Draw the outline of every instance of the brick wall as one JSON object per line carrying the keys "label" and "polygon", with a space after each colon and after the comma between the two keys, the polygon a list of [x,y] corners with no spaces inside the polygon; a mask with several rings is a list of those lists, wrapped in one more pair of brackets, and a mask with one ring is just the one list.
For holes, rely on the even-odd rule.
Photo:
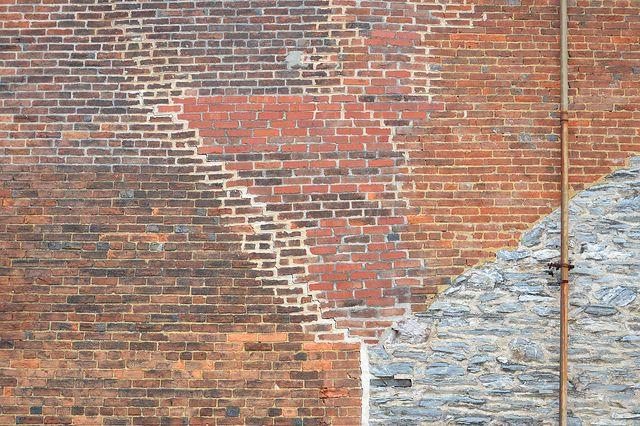
{"label": "brick wall", "polygon": [[[274,78],[283,74],[273,53],[301,35],[296,27],[315,29],[322,10],[301,2],[290,4],[306,22],[297,26],[290,16],[290,8],[269,8],[266,2],[203,5],[185,2],[33,2],[1,5],[3,66],[0,243],[0,383],[2,387],[0,424],[41,424],[358,424],[360,416],[359,345],[348,343],[333,322],[319,318],[318,303],[311,298],[305,282],[293,278],[303,272],[301,233],[251,198],[220,162],[209,162],[198,151],[201,141],[166,111],[171,99],[202,86],[203,91],[243,90],[258,95],[275,89]],[[266,36],[258,30],[268,22],[247,23],[260,5],[291,34],[279,42],[276,32],[257,43],[264,44],[264,55],[251,59],[257,72],[234,72],[234,62],[246,61],[245,49],[262,50],[246,39]],[[281,90],[293,90],[297,83],[287,80]],[[215,56],[229,55],[216,66]]]}
{"label": "brick wall", "polygon": [[[4,419],[36,422],[155,424],[157,418],[207,423],[357,422],[359,407],[358,347],[346,335],[372,342],[396,319],[425,308],[435,293],[466,268],[492,256],[497,248],[515,245],[521,231],[555,208],[558,197],[558,121],[557,0],[355,1],[351,0],[71,2],[7,2],[0,6],[1,111],[0,262],[3,396]],[[618,166],[640,148],[640,124],[640,5],[633,1],[578,0],[571,7],[572,182],[576,191]],[[100,389],[88,398],[87,389]]]}
{"label": "brick wall", "polygon": [[[310,290],[318,292],[324,318],[335,318],[338,326],[371,341],[402,314],[423,309],[435,293],[466,268],[491,257],[498,248],[514,246],[521,232],[557,206],[559,195],[557,2],[480,2],[448,3],[410,1],[406,2],[336,2],[327,24],[331,48],[318,53],[314,46],[298,51],[303,59],[292,68],[311,76],[314,69],[323,71],[301,95],[267,96],[236,95],[216,97],[198,90],[203,96],[175,98],[177,117],[199,132],[202,153],[238,175],[237,184],[294,227],[306,230],[306,243],[313,258],[307,261]],[[582,2],[571,9],[572,181],[577,191],[623,163],[628,156],[639,150],[637,100],[640,95],[638,45],[639,29],[638,6],[626,1],[602,6],[598,2]],[[335,75],[342,84],[329,87]]]}
{"label": "brick wall", "polygon": [[245,222],[263,220],[242,198],[204,184],[179,166],[88,166],[69,164],[59,166],[3,164],[2,263],[0,281],[2,292],[2,346],[0,352],[2,424],[185,424],[273,424],[288,419],[313,424],[335,417],[336,423],[353,424],[359,416],[358,348],[351,343],[315,343],[317,333],[305,330],[304,324],[314,323],[317,316],[284,277],[274,276],[273,269],[260,265],[269,262],[270,252],[249,252],[243,245],[270,244],[271,233],[254,233]]}

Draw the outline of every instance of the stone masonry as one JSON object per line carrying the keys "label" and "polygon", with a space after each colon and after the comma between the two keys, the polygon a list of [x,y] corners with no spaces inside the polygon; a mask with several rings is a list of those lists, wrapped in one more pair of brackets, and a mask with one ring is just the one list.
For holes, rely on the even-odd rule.
{"label": "stone masonry", "polygon": [[[559,258],[559,217],[556,211],[524,234],[517,249],[498,251],[497,260],[467,271],[424,312],[406,318],[395,326],[380,345],[370,348],[371,424],[384,425],[450,424],[475,425],[535,425],[557,423],[559,292],[556,276],[550,276],[547,264]],[[617,171],[598,184],[578,194],[570,203],[571,233],[571,260],[575,267],[571,273],[569,400],[570,425],[640,425],[640,159],[635,157],[630,168]]]}

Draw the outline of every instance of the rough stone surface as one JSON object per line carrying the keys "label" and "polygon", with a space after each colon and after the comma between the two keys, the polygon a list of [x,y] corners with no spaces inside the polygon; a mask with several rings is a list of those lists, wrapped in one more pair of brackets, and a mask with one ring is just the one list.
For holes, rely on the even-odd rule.
{"label": "rough stone surface", "polygon": [[[524,235],[517,250],[498,252],[496,261],[467,271],[423,313],[407,318],[395,326],[394,335],[369,351],[371,375],[377,385],[371,387],[370,411],[372,425],[441,424],[484,425],[490,424],[535,425],[557,422],[559,291],[557,276],[549,276],[547,263],[558,259],[558,215],[556,211]],[[640,204],[640,169],[635,158],[631,168],[613,173],[600,184],[578,194],[571,202],[571,259],[575,266],[571,274],[569,408],[572,425],[640,425],[640,304],[637,296],[640,289]],[[414,335],[415,330],[431,330],[425,339],[401,339],[396,336]],[[394,380],[403,380],[401,388]]]}

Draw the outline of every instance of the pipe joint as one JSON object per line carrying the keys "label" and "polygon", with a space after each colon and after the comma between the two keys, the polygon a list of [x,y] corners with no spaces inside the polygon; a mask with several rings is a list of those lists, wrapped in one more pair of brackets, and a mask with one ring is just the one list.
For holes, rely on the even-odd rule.
{"label": "pipe joint", "polygon": [[564,110],[560,112],[560,121],[563,122],[568,122],[569,120],[569,115],[568,111]]}

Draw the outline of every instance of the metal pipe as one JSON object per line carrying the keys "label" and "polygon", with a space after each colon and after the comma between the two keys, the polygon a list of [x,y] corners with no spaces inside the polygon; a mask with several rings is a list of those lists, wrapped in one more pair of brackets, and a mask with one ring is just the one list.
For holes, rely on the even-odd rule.
{"label": "metal pipe", "polygon": [[569,272],[570,268],[568,250],[569,219],[568,215],[569,187],[569,134],[568,111],[569,106],[568,91],[568,23],[567,0],[560,0],[560,45],[561,73],[560,77],[561,91],[560,117],[561,131],[561,156],[562,160],[561,169],[561,249],[560,270],[561,274],[560,291],[560,360],[559,415],[559,426],[567,426],[568,349]]}

